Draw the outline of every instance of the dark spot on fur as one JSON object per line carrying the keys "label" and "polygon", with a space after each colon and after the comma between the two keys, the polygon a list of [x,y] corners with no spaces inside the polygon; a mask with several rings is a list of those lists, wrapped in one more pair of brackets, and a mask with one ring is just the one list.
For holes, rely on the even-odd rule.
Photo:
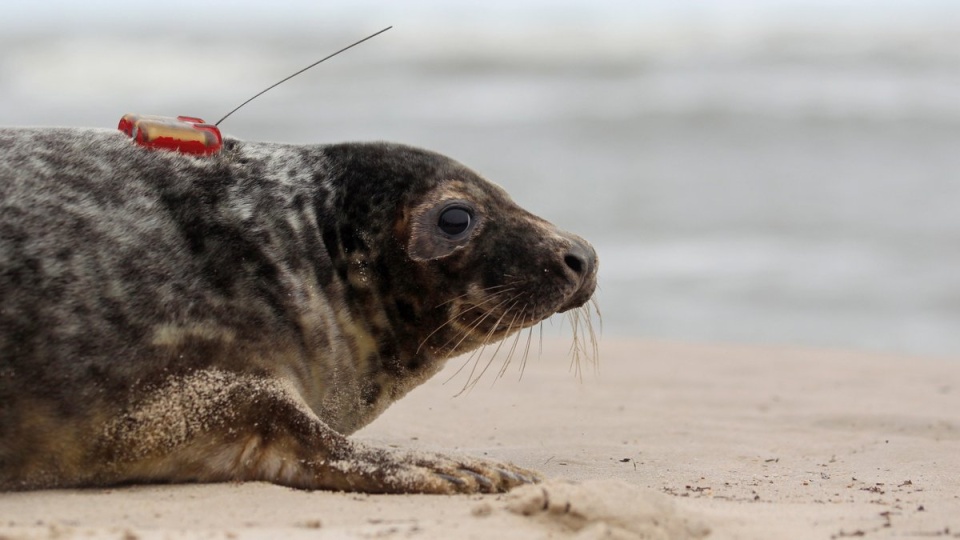
{"label": "dark spot on fur", "polygon": [[332,227],[323,228],[322,237],[323,243],[326,250],[331,256],[336,259],[340,258],[341,251],[338,243],[336,230]]}
{"label": "dark spot on fur", "polygon": [[397,299],[395,303],[400,317],[407,321],[412,322],[416,322],[416,314],[413,305],[409,302],[401,298],[402,299]]}
{"label": "dark spot on fur", "polygon": [[330,284],[333,277],[333,267],[332,262],[325,249],[322,238],[313,229],[303,232],[303,238],[304,246],[306,251],[305,255],[312,265],[313,270],[316,281],[320,287],[325,287]]}
{"label": "dark spot on fur", "polygon": [[399,268],[400,263],[399,258],[392,258],[389,253],[382,257],[377,257],[371,262],[370,267],[373,273],[378,279],[380,297],[387,298],[403,293],[394,289],[394,281],[391,277],[390,267],[388,261],[392,261],[395,268]]}
{"label": "dark spot on fur", "polygon": [[397,343],[393,340],[384,340],[381,344],[377,358],[371,358],[372,362],[369,364],[376,374],[377,370],[374,366],[377,366],[384,371],[393,375],[398,375],[405,372],[406,368],[401,360]]}
{"label": "dark spot on fur", "polygon": [[381,386],[375,382],[368,382],[361,390],[361,400],[368,405],[371,405],[378,400],[382,392]]}
{"label": "dark spot on fur", "polygon": [[407,362],[407,369],[411,371],[418,371],[423,365],[426,358],[422,355],[414,355]]}
{"label": "dark spot on fur", "polygon": [[297,194],[293,199],[291,205],[293,210],[298,214],[302,214],[307,206],[308,198],[303,194]]}
{"label": "dark spot on fur", "polygon": [[342,248],[342,252],[346,255],[352,254],[357,251],[367,252],[368,248],[362,240],[356,233],[356,225],[351,225],[347,224],[342,226],[341,227],[339,233],[340,244]]}
{"label": "dark spot on fur", "polygon": [[230,183],[226,178],[217,179],[200,179],[197,183],[211,182],[194,192],[166,193],[161,196],[161,201],[178,227],[190,250],[203,270],[202,275],[219,293],[227,297],[233,297],[243,289],[252,287],[261,293],[260,297],[277,315],[284,315],[286,310],[286,296],[277,280],[279,272],[278,261],[272,260],[265,252],[264,239],[239,222],[232,222],[224,216],[218,202],[224,198],[226,189]]}

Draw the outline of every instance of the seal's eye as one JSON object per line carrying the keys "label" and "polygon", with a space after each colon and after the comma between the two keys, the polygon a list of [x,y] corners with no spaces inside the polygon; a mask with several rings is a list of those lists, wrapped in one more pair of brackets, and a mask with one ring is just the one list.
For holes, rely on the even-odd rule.
{"label": "seal's eye", "polygon": [[416,209],[408,228],[409,239],[407,246],[407,253],[413,261],[424,261],[440,259],[449,255],[464,247],[483,225],[484,216],[469,200],[446,200],[438,202],[430,200],[424,202]]}
{"label": "seal's eye", "polygon": [[470,226],[472,219],[471,213],[465,208],[458,206],[453,206],[442,211],[438,220],[438,226],[442,232],[450,236],[457,236],[463,234]]}

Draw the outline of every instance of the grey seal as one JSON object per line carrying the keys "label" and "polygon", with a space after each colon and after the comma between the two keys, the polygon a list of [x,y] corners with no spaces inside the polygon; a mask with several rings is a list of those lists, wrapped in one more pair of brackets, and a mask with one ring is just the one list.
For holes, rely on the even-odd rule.
{"label": "grey seal", "polygon": [[140,482],[204,482],[261,480],[299,488],[388,493],[451,493],[496,492],[537,479],[536,473],[494,461],[374,448],[346,438],[441,368],[446,360],[588,302],[596,287],[597,257],[589,243],[518,207],[502,189],[450,158],[414,147],[384,143],[293,145],[226,140],[222,152],[208,158],[144,149],[117,131],[69,128],[0,128],[0,490],[98,486]]}

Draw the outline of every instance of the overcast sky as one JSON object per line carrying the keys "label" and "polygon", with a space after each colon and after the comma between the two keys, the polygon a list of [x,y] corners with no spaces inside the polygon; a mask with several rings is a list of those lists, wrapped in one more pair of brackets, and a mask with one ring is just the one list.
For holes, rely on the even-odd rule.
{"label": "overcast sky", "polygon": [[573,1],[569,0],[487,0],[481,3],[434,0],[335,0],[331,1],[291,0],[268,2],[253,0],[216,1],[172,0],[141,2],[126,0],[50,0],[45,2],[9,0],[4,3],[0,26],[8,30],[28,30],[45,27],[94,28],[155,25],[160,32],[172,26],[201,26],[217,32],[233,26],[261,26],[299,22],[306,25],[325,23],[350,24],[369,22],[370,26],[411,21],[456,24],[537,24],[563,22],[670,24],[744,22],[794,24],[880,24],[891,25],[957,22],[960,17],[960,2],[945,0],[675,0],[668,1],[620,0]]}

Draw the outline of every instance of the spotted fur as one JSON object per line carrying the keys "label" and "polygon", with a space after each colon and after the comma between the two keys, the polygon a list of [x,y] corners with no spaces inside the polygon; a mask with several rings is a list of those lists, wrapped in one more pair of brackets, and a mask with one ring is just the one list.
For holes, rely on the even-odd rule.
{"label": "spotted fur", "polygon": [[[443,366],[445,360],[588,301],[595,287],[597,259],[590,245],[517,207],[503,191],[451,159],[424,150],[386,143],[299,146],[226,140],[222,153],[202,158],[140,148],[117,131],[78,129],[0,129],[0,489],[90,486],[132,482],[265,480],[303,488],[385,492],[498,492],[537,475],[503,463],[366,448],[346,438]],[[452,203],[472,211],[471,227],[460,238],[437,229],[437,214]]]}

